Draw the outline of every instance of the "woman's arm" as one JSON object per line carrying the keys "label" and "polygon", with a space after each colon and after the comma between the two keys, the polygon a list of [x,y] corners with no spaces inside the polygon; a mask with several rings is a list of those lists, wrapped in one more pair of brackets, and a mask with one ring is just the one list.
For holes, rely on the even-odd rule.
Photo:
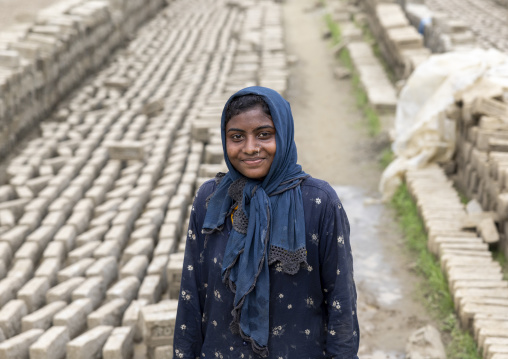
{"label": "woman's arm", "polygon": [[204,240],[201,232],[202,222],[204,217],[207,183],[200,188],[193,205],[188,228],[181,282],[173,346],[174,350],[174,358],[194,359],[201,356],[201,348],[204,339],[202,329],[202,321],[204,289],[202,285],[200,255],[202,253]]}
{"label": "woman's arm", "polygon": [[335,197],[328,205],[324,217],[321,234],[320,249],[321,281],[328,313],[326,349],[329,358],[338,359],[352,359],[357,358],[359,342],[359,329],[356,310],[356,289],[353,277],[353,261],[349,238],[350,231],[348,219],[340,201]]}

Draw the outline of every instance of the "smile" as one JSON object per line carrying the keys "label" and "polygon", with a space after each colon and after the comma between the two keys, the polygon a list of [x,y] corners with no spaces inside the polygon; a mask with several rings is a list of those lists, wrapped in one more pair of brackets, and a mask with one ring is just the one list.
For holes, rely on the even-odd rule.
{"label": "smile", "polygon": [[264,158],[256,158],[252,159],[248,159],[242,160],[246,165],[250,165],[254,166],[260,164],[263,160],[264,162]]}

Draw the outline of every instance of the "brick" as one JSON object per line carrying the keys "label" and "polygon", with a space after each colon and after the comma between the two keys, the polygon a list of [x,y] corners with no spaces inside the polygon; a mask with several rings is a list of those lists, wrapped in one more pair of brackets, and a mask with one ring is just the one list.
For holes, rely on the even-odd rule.
{"label": "brick", "polygon": [[46,331],[51,327],[54,315],[66,307],[67,303],[63,301],[56,301],[51,303],[50,303],[36,311],[23,317],[21,323],[21,328],[23,332],[32,329],[41,329]]}
{"label": "brick", "polygon": [[64,243],[65,244],[65,248],[67,253],[71,251],[75,248],[75,245],[76,241],[75,241],[77,234],[75,227],[70,225],[64,225],[64,226],[60,228],[54,237],[54,241],[59,241]]}
{"label": "brick", "polygon": [[107,145],[108,150],[110,158],[120,160],[143,160],[145,155],[143,146],[141,142],[137,141],[123,141],[121,142],[112,142]]}
{"label": "brick", "polygon": [[28,234],[31,232],[30,226],[24,225],[17,225],[17,226],[0,235],[0,242],[4,242],[8,243],[11,248],[12,252],[16,252],[23,243]]}
{"label": "brick", "polygon": [[139,290],[138,297],[140,299],[145,299],[151,304],[156,303],[160,300],[162,293],[162,283],[160,275],[148,275],[144,278]]}
{"label": "brick", "polygon": [[139,320],[143,331],[143,339],[145,344],[149,347],[153,347],[173,344],[173,338],[176,315],[176,301],[164,301],[157,304],[146,306],[141,309]]}
{"label": "brick", "polygon": [[83,283],[72,292],[72,300],[74,301],[79,299],[88,298],[91,300],[94,308],[97,308],[103,300],[106,288],[104,278],[97,276],[87,278]]}
{"label": "brick", "polygon": [[84,258],[64,268],[58,272],[58,282],[60,283],[72,278],[80,276],[84,276],[89,267],[95,263],[95,260],[91,258]]}
{"label": "brick", "polygon": [[43,260],[44,259],[53,258],[58,259],[59,263],[63,263],[66,257],[67,251],[66,253],[66,248],[65,243],[58,241],[52,241],[54,242],[50,242],[44,251],[42,255]]}
{"label": "brick", "polygon": [[109,326],[98,326],[84,333],[67,344],[67,359],[92,359],[101,357],[103,347],[113,330],[113,327]]}
{"label": "brick", "polygon": [[72,297],[72,292],[82,284],[86,279],[82,277],[71,277],[50,289],[46,294],[46,299],[47,303],[50,303],[58,301],[64,301],[70,304]]}
{"label": "brick", "polygon": [[120,245],[115,241],[111,240],[103,242],[100,246],[97,247],[93,253],[93,257],[97,259],[107,257],[114,257],[117,262],[120,258],[121,250]]}
{"label": "brick", "polygon": [[105,225],[99,225],[101,226],[96,226],[91,228],[85,232],[84,232],[77,237],[76,242],[77,246],[81,246],[89,242],[96,241],[102,241],[104,236],[107,232],[109,230],[109,226]]}
{"label": "brick", "polygon": [[0,344],[0,359],[7,359],[18,358],[20,359],[29,358],[29,348],[33,343],[37,341],[39,337],[43,334],[43,331],[39,329],[33,329],[26,332],[20,334],[5,341]]}
{"label": "brick", "polygon": [[141,283],[145,275],[148,264],[148,258],[143,255],[139,256],[134,256],[124,265],[120,271],[120,278],[125,278],[130,276],[134,276],[138,278]]}
{"label": "brick", "polygon": [[66,355],[66,346],[70,339],[67,327],[63,326],[55,326],[50,328],[42,335],[39,338],[35,343],[30,346],[29,351],[30,359],[65,359]]}
{"label": "brick", "polygon": [[85,298],[87,299],[81,299],[74,301],[55,315],[53,321],[53,325],[58,326],[66,326],[69,331],[69,337],[74,338],[81,333],[86,329],[86,319],[88,315],[93,311],[93,307],[91,299]]}
{"label": "brick", "polygon": [[21,330],[21,322],[22,318],[28,313],[27,308],[25,302],[21,300],[11,300],[3,306],[0,312],[0,328],[2,331],[5,338],[10,338],[15,336],[19,334]]}
{"label": "brick", "polygon": [[153,239],[138,239],[127,247],[125,249],[123,253],[122,260],[122,264],[128,261],[135,256],[142,255],[146,256],[149,258],[151,258],[154,248]]}
{"label": "brick", "polygon": [[108,257],[104,257],[97,260],[87,269],[85,273],[86,277],[98,276],[103,278],[105,286],[107,287],[117,278],[118,272],[118,267],[116,258],[113,255]]}
{"label": "brick", "polygon": [[116,283],[106,292],[106,296],[107,300],[112,300],[117,298],[121,298],[126,300],[130,303],[134,299],[136,298],[140,285],[140,281],[135,277],[132,276],[122,279]]}
{"label": "brick", "polygon": [[88,329],[93,328],[97,326],[103,325],[120,326],[123,314],[127,308],[128,302],[124,299],[118,298],[110,301],[100,307],[95,311],[89,314],[87,319]]}
{"label": "brick", "polygon": [[83,259],[92,257],[94,251],[100,246],[102,242],[98,241],[93,241],[76,248],[68,253],[68,258],[67,260],[70,264],[75,263]]}
{"label": "brick", "polygon": [[122,320],[122,326],[128,326],[133,328],[134,334],[133,332],[134,337],[133,338],[136,342],[140,342],[142,339],[142,329],[140,326],[139,315],[141,308],[148,304],[146,300],[143,299],[141,300],[138,299],[131,302],[129,306],[124,313]]}
{"label": "brick", "polygon": [[127,359],[132,357],[133,351],[133,339],[134,331],[132,327],[116,327],[113,331],[104,345],[102,355],[104,359]]}
{"label": "brick", "polygon": [[29,312],[32,312],[38,309],[45,304],[45,297],[46,293],[50,287],[48,279],[43,277],[34,277],[23,286],[18,292],[17,297],[25,302]]}
{"label": "brick", "polygon": [[35,277],[42,277],[47,278],[49,283],[51,287],[55,285],[57,281],[57,273],[60,269],[60,263],[59,259],[53,258],[44,259],[39,266],[34,274]]}

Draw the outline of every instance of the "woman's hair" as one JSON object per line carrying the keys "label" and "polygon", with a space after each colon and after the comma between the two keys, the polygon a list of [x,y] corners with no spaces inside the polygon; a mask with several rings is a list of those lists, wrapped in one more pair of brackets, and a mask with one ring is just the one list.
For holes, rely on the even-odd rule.
{"label": "woman's hair", "polygon": [[226,109],[225,118],[225,124],[233,117],[240,114],[250,110],[258,106],[260,106],[265,114],[271,117],[271,115],[269,107],[262,97],[258,95],[251,94],[245,95],[234,98],[228,105]]}

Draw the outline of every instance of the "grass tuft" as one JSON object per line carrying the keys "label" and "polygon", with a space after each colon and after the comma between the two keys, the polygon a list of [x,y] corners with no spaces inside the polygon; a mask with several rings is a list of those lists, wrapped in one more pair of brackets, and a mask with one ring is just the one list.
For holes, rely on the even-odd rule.
{"label": "grass tuft", "polygon": [[391,203],[397,214],[399,222],[408,246],[416,260],[416,271],[426,279],[419,288],[424,303],[434,317],[440,322],[448,357],[459,359],[480,359],[475,342],[469,333],[461,329],[455,313],[453,303],[446,280],[436,259],[427,249],[427,239],[423,223],[418,214],[417,206],[412,199],[405,184],[401,184],[394,196]]}

